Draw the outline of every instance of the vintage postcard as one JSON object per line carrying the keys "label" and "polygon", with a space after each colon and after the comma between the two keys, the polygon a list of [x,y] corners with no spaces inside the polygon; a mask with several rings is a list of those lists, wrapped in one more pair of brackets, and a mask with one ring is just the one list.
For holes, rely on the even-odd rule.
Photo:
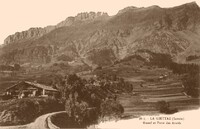
{"label": "vintage postcard", "polygon": [[81,128],[88,129],[162,129],[199,129],[200,108],[200,0],[170,0],[166,1],[154,0],[77,0],[70,1],[66,0],[7,0],[5,1],[0,1],[0,78],[0,129],[77,129]]}

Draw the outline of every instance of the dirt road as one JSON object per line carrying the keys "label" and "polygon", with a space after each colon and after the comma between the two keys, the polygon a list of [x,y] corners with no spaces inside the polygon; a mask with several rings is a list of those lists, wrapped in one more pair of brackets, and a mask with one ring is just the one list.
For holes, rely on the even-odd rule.
{"label": "dirt road", "polygon": [[61,111],[59,112],[55,112],[46,114],[39,117],[33,122],[29,124],[25,125],[11,126],[0,126],[0,129],[49,129],[47,119],[49,116],[59,113],[63,112],[65,111]]}

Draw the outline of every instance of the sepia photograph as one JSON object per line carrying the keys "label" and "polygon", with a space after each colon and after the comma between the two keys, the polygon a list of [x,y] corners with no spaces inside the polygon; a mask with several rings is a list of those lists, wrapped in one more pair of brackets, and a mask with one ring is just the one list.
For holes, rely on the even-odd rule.
{"label": "sepia photograph", "polygon": [[200,109],[200,0],[169,0],[167,1],[155,0],[64,0],[0,0],[0,65],[0,129],[140,129],[170,129],[199,129]]}

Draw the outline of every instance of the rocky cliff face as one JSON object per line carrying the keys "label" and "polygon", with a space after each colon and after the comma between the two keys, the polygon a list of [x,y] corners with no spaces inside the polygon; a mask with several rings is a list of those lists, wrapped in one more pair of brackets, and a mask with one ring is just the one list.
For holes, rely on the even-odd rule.
{"label": "rocky cliff face", "polygon": [[108,16],[108,14],[107,13],[97,12],[98,13],[92,12],[88,12],[90,13],[85,12],[83,13],[76,14],[78,15],[74,17],[69,17],[65,20],[61,22],[54,26],[49,26],[42,28],[31,28],[29,29],[30,30],[19,32],[14,33],[16,34],[10,35],[4,40],[4,44],[14,43],[15,42],[19,42],[21,40],[31,39],[33,40],[39,38],[45,34],[46,34],[57,28],[66,26],[70,26],[76,23],[77,22],[83,22],[87,21],[87,22],[97,19],[95,20],[99,19],[98,20],[102,18],[107,18]]}
{"label": "rocky cliff face", "polygon": [[99,20],[108,18],[109,17],[107,13],[101,12],[96,12],[98,13],[94,12],[88,12],[90,13],[86,12],[81,13],[77,14],[77,16],[73,17],[69,17],[65,20],[57,24],[56,27],[57,28],[65,26],[70,26],[74,24],[76,25],[76,23],[80,24],[80,22],[83,23],[91,22],[95,20]]}
{"label": "rocky cliff face", "polygon": [[[42,29],[34,29],[33,33],[30,30],[11,36],[7,43],[9,43],[2,48],[1,63],[12,63],[16,62],[23,64],[28,62],[42,64],[57,62],[57,58],[63,55],[71,60],[76,60],[78,59],[83,61],[89,65],[107,65],[112,63],[116,60],[122,59],[133,54],[138,50],[145,49],[158,53],[163,53],[170,54],[174,60],[184,62],[186,57],[192,53],[192,55],[200,55],[200,11],[199,6],[195,3],[190,3],[172,8],[162,8],[155,6],[144,8],[129,7],[122,10],[114,16],[110,17],[105,13],[96,13],[92,12],[88,13],[81,13],[74,17],[69,17],[65,20],[52,27],[47,32]],[[12,45],[9,44],[13,41]]]}
{"label": "rocky cliff face", "polygon": [[85,12],[84,13],[80,13],[75,17],[75,21],[84,20],[92,20],[98,18],[108,17],[108,14],[103,12],[104,13],[100,12],[96,12],[98,13],[92,12],[88,12],[90,13]]}
{"label": "rocky cliff face", "polygon": [[19,32],[14,33],[16,34],[10,35],[4,40],[4,45],[7,44],[16,42],[20,42],[20,40],[27,40],[31,39],[33,40],[38,38],[42,36],[47,33],[48,33],[56,28],[55,26],[48,26],[44,28],[31,28],[28,30],[20,32]]}

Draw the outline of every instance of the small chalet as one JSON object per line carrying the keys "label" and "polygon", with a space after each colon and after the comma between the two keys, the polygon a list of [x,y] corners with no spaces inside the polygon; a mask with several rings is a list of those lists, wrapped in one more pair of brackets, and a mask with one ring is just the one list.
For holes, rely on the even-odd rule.
{"label": "small chalet", "polygon": [[45,96],[43,97],[52,96],[60,93],[59,92],[57,89],[52,88],[52,87],[41,84],[34,82],[24,81],[22,81],[6,89],[6,95],[10,95],[15,98],[19,98],[32,97]]}

